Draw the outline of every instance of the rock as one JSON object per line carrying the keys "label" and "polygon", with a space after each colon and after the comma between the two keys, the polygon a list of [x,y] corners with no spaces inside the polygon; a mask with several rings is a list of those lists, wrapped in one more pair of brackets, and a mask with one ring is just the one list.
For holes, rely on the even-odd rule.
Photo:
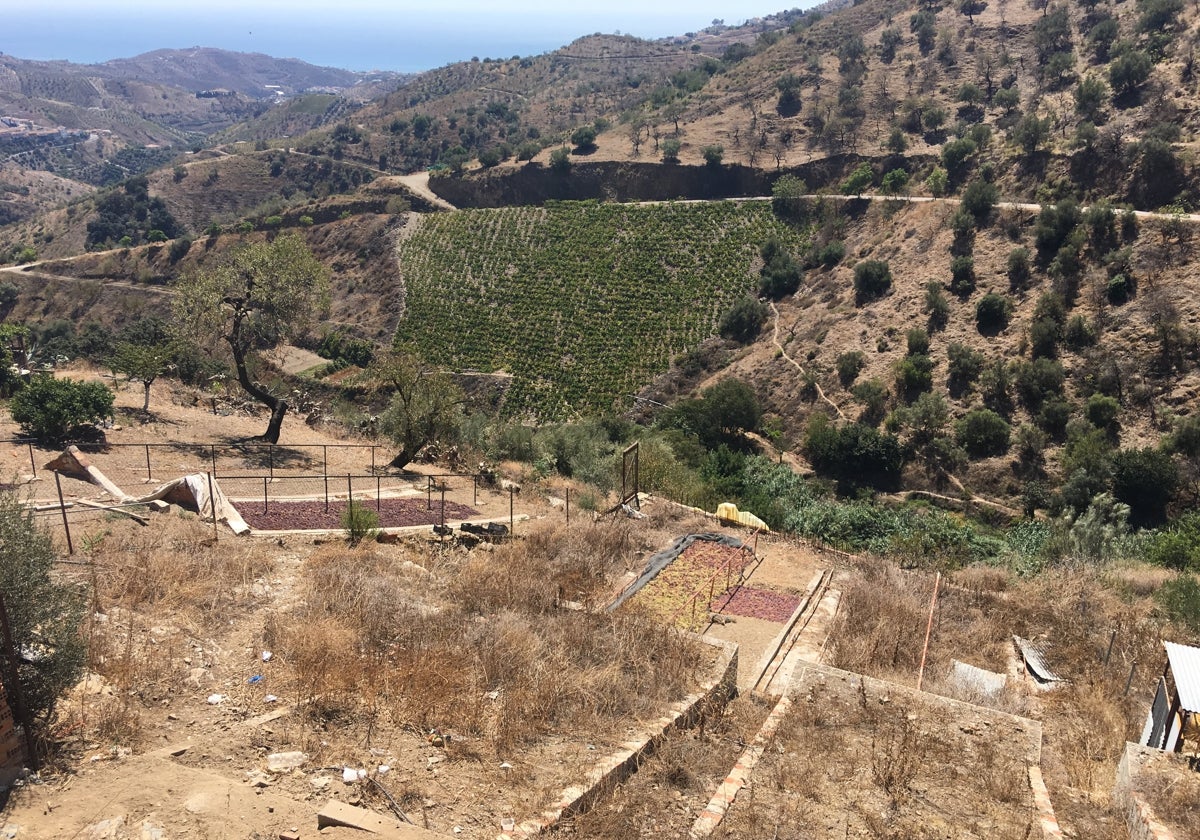
{"label": "rock", "polygon": [[270,786],[272,782],[271,777],[259,770],[255,770],[247,772],[247,781],[252,787],[259,788],[265,788]]}
{"label": "rock", "polygon": [[291,751],[271,754],[267,758],[267,769],[274,773],[280,773],[289,772],[303,766],[309,759],[309,754],[299,751]]}
{"label": "rock", "polygon": [[124,834],[124,827],[125,819],[123,816],[100,821],[85,828],[83,836],[91,840],[114,840]]}
{"label": "rock", "polygon": [[322,791],[328,788],[332,782],[332,778],[325,776],[319,776],[311,779],[310,783],[316,791]]}

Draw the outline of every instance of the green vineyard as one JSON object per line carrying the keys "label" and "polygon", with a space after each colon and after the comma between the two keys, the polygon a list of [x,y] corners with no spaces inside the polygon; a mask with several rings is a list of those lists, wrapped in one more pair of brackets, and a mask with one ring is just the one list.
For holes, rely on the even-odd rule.
{"label": "green vineyard", "polygon": [[398,265],[405,292],[405,311],[397,332],[397,342],[407,343],[431,363],[453,370],[506,371],[514,377],[506,401],[506,413],[554,421],[629,404],[629,396],[668,367],[672,358],[716,333],[721,316],[737,298],[756,289],[758,248],[771,235],[798,251],[802,234],[776,220],[768,202],[722,202],[642,206],[583,202],[519,208],[462,211],[425,217],[419,227],[398,244]]}

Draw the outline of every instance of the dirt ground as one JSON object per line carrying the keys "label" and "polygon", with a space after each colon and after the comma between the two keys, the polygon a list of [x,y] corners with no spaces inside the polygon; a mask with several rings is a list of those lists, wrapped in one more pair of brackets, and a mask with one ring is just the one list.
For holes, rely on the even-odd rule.
{"label": "dirt ground", "polygon": [[[389,814],[395,805],[419,826],[462,837],[492,837],[509,817],[518,822],[540,812],[595,762],[644,729],[662,708],[638,705],[633,715],[595,715],[505,748],[488,724],[452,727],[448,741],[371,709],[371,697],[404,694],[401,686],[338,683],[341,661],[329,664],[323,695],[303,684],[295,655],[284,655],[282,640],[309,621],[306,597],[323,556],[341,542],[337,535],[234,538],[183,512],[154,514],[149,528],[112,513],[74,511],[71,520],[76,554],[63,565],[63,575],[99,579],[86,629],[93,650],[90,675],[59,706],[59,757],[31,782],[13,790],[0,817],[0,835],[13,838],[272,837],[292,829],[315,836],[315,813],[331,797]],[[140,388],[119,387],[117,423],[106,433],[110,443],[163,443],[151,451],[153,481],[212,465],[213,449],[176,444],[216,442],[216,469],[235,487],[239,471],[261,470],[262,462],[233,445],[262,431],[264,415],[203,404],[165,381],[154,386],[150,422],[142,423]],[[465,549],[429,536],[370,549],[371,558],[409,588],[413,621],[445,594],[445,585],[428,581],[472,569],[486,582],[491,555],[506,546]],[[573,509],[572,524],[609,540],[610,586],[680,534],[719,526],[651,499],[643,507],[648,519],[590,526],[591,515]],[[368,474],[369,449],[333,447],[345,440],[290,416],[284,425],[279,461],[271,490],[292,493],[313,467]],[[566,510],[550,501],[551,491],[528,486],[512,496],[451,479],[446,497],[507,521],[511,501],[518,532],[539,545],[547,528],[566,523]],[[728,768],[762,711],[749,705],[695,736],[690,755],[708,757],[684,781],[697,804]],[[57,453],[20,445],[5,445],[14,485],[41,501],[56,500],[54,483],[43,465]],[[802,590],[810,564],[784,545],[763,542],[762,580],[780,589]],[[113,447],[92,459],[123,488],[134,494],[146,486],[144,446]],[[418,465],[404,475],[387,476],[392,494],[423,495],[434,466]],[[65,496],[100,498],[99,489],[73,480],[62,482]],[[270,770],[271,755],[302,753],[294,770]],[[55,509],[38,515],[61,541],[61,514]],[[486,719],[505,699],[472,700]],[[367,771],[371,780],[342,781],[346,768]],[[423,675],[426,682],[454,672],[454,662]],[[342,701],[353,689],[368,709]],[[12,437],[17,430],[4,418],[0,438]],[[97,377],[95,371],[74,371],[74,377]]]}

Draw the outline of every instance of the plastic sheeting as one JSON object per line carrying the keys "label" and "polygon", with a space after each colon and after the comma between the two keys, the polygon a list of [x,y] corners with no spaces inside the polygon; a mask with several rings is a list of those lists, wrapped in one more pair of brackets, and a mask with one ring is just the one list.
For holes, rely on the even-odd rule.
{"label": "plastic sheeting", "polygon": [[693,543],[699,540],[717,543],[737,548],[746,548],[745,543],[738,538],[717,533],[699,533],[685,535],[674,540],[670,547],[651,556],[640,576],[609,605],[608,610],[614,610],[635,594]]}
{"label": "plastic sheeting", "polygon": [[215,504],[217,520],[224,523],[236,534],[241,535],[249,532],[250,528],[223,492],[215,478],[211,478],[212,498],[209,497],[210,477],[207,473],[196,473],[179,478],[160,486],[151,493],[134,500],[139,503],[160,500],[197,512],[201,518],[211,521]]}

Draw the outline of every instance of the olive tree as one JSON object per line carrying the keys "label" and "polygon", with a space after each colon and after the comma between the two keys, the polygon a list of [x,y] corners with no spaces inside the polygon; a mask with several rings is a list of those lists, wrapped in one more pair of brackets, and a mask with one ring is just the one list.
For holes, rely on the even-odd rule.
{"label": "olive tree", "polygon": [[0,647],[0,673],[7,682],[15,676],[24,710],[36,728],[45,725],[52,717],[57,700],[64,691],[78,680],[85,661],[86,649],[79,629],[85,606],[84,592],[78,587],[55,579],[51,573],[57,554],[50,537],[34,523],[31,512],[12,493],[0,493],[0,586],[13,639],[13,659]]}
{"label": "olive tree", "polygon": [[454,431],[458,426],[463,395],[449,374],[429,367],[413,354],[402,351],[391,351],[379,355],[367,372],[376,389],[392,391],[388,406],[380,418],[380,430],[398,446],[398,452],[388,466],[401,469],[411,462],[425,445]]}
{"label": "olive tree", "polygon": [[328,269],[314,256],[301,236],[287,233],[269,241],[244,245],[216,264],[183,276],[176,285],[175,315],[184,332],[199,339],[218,339],[227,342],[233,358],[239,384],[252,398],[268,407],[271,413],[264,440],[277,444],[288,403],[251,377],[247,361],[257,352],[271,348],[303,332],[317,315],[325,313],[329,303]]}

